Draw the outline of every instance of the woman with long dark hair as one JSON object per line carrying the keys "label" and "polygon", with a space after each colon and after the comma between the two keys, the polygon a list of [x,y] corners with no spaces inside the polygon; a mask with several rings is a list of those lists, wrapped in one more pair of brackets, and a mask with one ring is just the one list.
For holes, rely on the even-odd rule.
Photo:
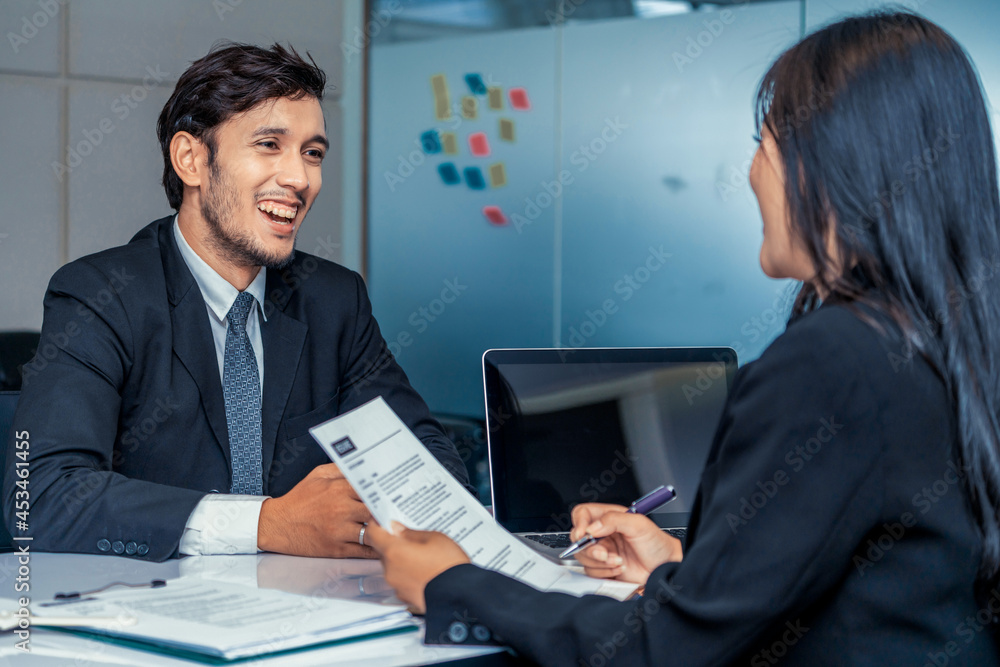
{"label": "woman with long dark hair", "polygon": [[783,657],[793,664],[991,665],[1000,663],[991,625],[1000,608],[1000,424],[1000,298],[1000,200],[993,139],[977,73],[963,49],[935,23],[898,11],[849,18],[815,32],[784,53],[765,74],[756,100],[760,144],[749,175],[765,225],[760,261],[765,274],[803,281],[788,328],[757,360],[738,371],[701,482],[685,549],[646,518],[613,506],[591,504],[575,507],[573,539],[587,533],[607,537],[579,556],[589,574],[646,584],[643,597],[628,602],[547,594],[470,564],[458,546],[440,534],[401,530],[393,535],[375,526],[369,533],[401,598],[427,613],[428,637],[437,637],[453,622],[472,624],[543,664],[774,665]]}

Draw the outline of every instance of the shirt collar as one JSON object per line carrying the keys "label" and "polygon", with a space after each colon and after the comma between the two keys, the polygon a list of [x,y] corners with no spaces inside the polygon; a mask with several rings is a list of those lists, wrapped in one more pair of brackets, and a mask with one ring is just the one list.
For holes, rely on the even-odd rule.
{"label": "shirt collar", "polygon": [[[221,276],[194,251],[183,236],[175,214],[173,226],[174,236],[182,257],[199,287],[205,301],[213,315],[221,322],[225,322],[227,315],[240,293],[237,289]],[[262,267],[255,278],[246,289],[255,299],[262,317],[267,321],[262,305],[266,284],[266,270]]]}

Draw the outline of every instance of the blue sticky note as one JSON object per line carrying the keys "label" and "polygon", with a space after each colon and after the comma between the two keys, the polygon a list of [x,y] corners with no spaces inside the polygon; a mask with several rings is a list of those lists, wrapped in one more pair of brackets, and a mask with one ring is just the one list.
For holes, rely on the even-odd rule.
{"label": "blue sticky note", "polygon": [[424,151],[428,154],[435,154],[441,152],[442,148],[439,136],[437,130],[430,130],[421,134],[420,140]]}
{"label": "blue sticky note", "polygon": [[438,171],[445,184],[450,185],[461,183],[461,178],[457,169],[453,163],[447,162],[449,163],[443,163],[438,166]]}
{"label": "blue sticky note", "polygon": [[476,167],[468,167],[464,169],[465,181],[470,189],[479,190],[485,189],[486,183],[480,168]]}
{"label": "blue sticky note", "polygon": [[471,92],[476,95],[485,95],[487,92],[487,88],[480,74],[466,74],[464,78]]}

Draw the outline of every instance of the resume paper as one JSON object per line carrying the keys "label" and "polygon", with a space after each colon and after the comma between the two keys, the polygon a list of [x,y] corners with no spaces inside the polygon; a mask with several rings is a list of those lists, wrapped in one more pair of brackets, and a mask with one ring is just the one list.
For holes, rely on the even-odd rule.
{"label": "resume paper", "polygon": [[496,523],[487,510],[443,467],[382,399],[378,398],[311,429],[310,433],[338,466],[381,526],[388,527],[394,520],[412,529],[442,532],[459,544],[475,565],[510,576],[543,591],[555,591],[578,595],[597,593],[620,599],[628,598],[638,587],[624,582],[591,578],[546,559]]}

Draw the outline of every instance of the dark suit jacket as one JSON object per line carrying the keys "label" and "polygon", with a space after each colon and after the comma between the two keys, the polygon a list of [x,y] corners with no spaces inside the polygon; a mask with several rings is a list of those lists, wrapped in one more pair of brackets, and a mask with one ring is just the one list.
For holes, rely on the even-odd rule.
{"label": "dark suit jacket", "polygon": [[[983,592],[976,583],[981,548],[955,456],[956,420],[943,382],[884,319],[884,337],[843,305],[828,304],[794,321],[760,358],[738,370],[700,483],[683,562],[663,564],[650,575],[643,598],[625,603],[594,596],[579,598],[541,592],[468,564],[447,570],[427,585],[427,638],[448,642],[451,624],[481,624],[525,655],[545,665],[793,665],[997,665],[998,656],[985,620],[1000,609],[1000,591]],[[471,641],[475,634],[457,625],[453,636]]]}
{"label": "dark suit jacket", "polygon": [[[30,446],[30,533],[34,549],[87,553],[118,552],[159,561],[176,555],[185,523],[197,503],[209,491],[229,492],[231,476],[230,452],[220,374],[205,301],[176,246],[172,216],[150,223],[126,245],[83,258],[61,268],[51,280],[46,296],[42,338],[35,360],[24,368],[24,383],[14,422],[16,431],[28,431]],[[263,492],[276,497],[285,493],[315,467],[330,462],[307,429],[381,395],[452,474],[468,487],[468,475],[456,451],[388,351],[373,315],[362,278],[347,268],[298,252],[292,264],[282,271],[268,270],[262,329],[264,376],[262,406]],[[4,517],[13,523],[16,474],[11,450],[4,479]]]}

